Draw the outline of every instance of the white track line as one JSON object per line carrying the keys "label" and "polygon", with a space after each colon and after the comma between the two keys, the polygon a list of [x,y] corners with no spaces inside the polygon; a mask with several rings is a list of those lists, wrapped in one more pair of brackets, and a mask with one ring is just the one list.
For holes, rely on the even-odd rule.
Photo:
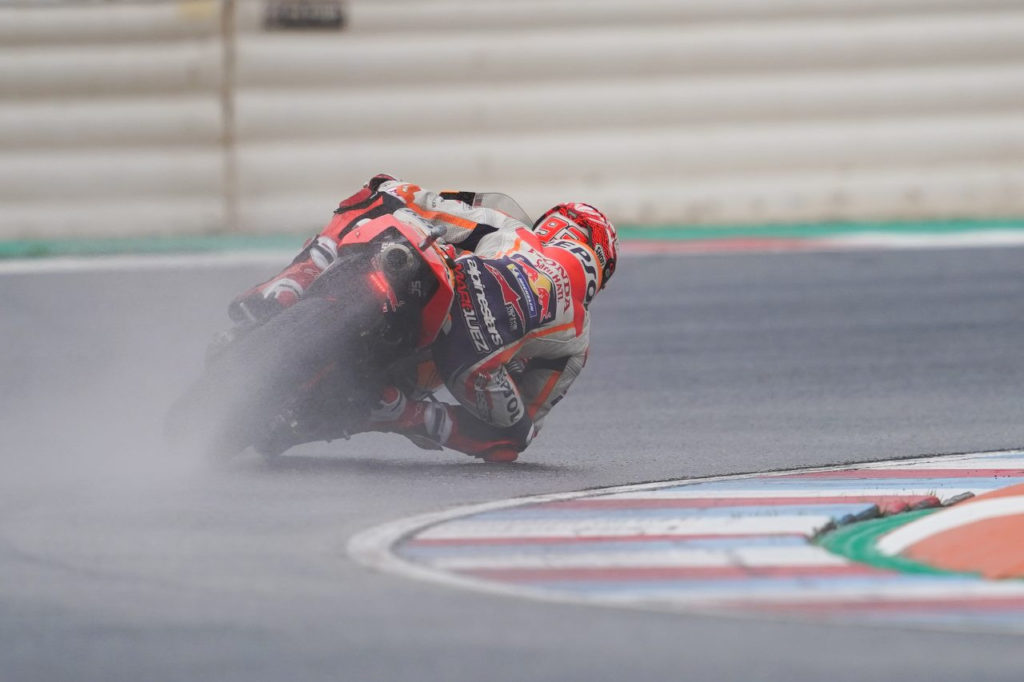
{"label": "white track line", "polygon": [[142,271],[163,270],[178,270],[263,265],[285,265],[295,256],[293,251],[239,251],[235,252],[191,254],[127,255],[85,257],[61,257],[32,259],[0,260],[0,275],[53,274],[70,273]]}
{"label": "white track line", "polygon": [[730,550],[699,549],[650,552],[576,552],[560,554],[556,552],[533,555],[512,556],[479,554],[441,558],[433,561],[430,565],[443,570],[522,569],[626,568],[631,567],[658,568],[709,567],[840,566],[851,565],[849,560],[817,546],[806,545],[789,547],[755,547]]}
{"label": "white track line", "polygon": [[[815,489],[813,480],[806,480],[807,488],[776,490],[751,487],[726,490],[714,490],[715,497],[725,500],[732,498],[767,498],[786,497],[814,499],[823,495],[838,497],[868,497],[901,496],[908,497],[933,495],[937,492],[934,487],[903,486],[886,488],[868,487],[856,488],[858,480],[852,479],[849,488],[833,490],[823,493],[821,489]],[[646,500],[701,499],[708,496],[708,490],[656,490],[654,491],[641,491],[595,496],[594,500],[625,500],[642,499]],[[973,488],[943,488],[941,497],[943,501],[977,489]],[[897,483],[900,479],[891,479]]]}
{"label": "white track line", "polygon": [[672,534],[689,535],[711,534],[732,535],[764,534],[769,535],[797,533],[811,535],[833,522],[829,515],[803,515],[781,516],[766,518],[723,517],[684,519],[644,519],[555,521],[543,519],[515,521],[456,521],[427,530],[417,537],[424,539],[471,538],[494,538],[605,537]]}

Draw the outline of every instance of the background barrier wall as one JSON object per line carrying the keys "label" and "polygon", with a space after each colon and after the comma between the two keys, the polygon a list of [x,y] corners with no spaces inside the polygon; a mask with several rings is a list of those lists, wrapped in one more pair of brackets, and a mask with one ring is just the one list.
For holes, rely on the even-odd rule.
{"label": "background barrier wall", "polygon": [[[191,0],[184,2],[0,5],[0,239],[53,236],[204,233],[228,230],[313,232],[325,221],[336,202],[378,170],[388,171],[431,187],[461,187],[509,192],[533,213],[566,198],[592,201],[620,222],[705,224],[824,220],[1018,216],[1024,213],[1024,9],[1018,0],[631,0],[354,0],[341,7],[326,0]],[[321,28],[281,27],[316,19]]]}

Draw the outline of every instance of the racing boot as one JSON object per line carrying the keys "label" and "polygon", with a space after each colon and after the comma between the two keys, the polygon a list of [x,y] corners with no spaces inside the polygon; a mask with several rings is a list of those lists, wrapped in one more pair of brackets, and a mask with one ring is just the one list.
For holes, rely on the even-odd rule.
{"label": "racing boot", "polygon": [[[492,430],[467,412],[464,408],[429,400],[410,400],[396,387],[387,387],[382,391],[378,404],[371,412],[368,430],[398,433],[406,437],[419,447],[431,450],[440,450],[445,446],[490,463],[508,463],[516,460],[522,445],[506,437],[502,432],[484,433]],[[476,438],[472,431],[482,431]],[[469,428],[459,428],[461,424]]]}
{"label": "racing boot", "polygon": [[264,322],[299,300],[312,283],[337,257],[337,244],[328,237],[320,235],[307,241],[303,249],[287,268],[273,278],[256,286],[237,297],[229,306],[228,313],[231,320],[237,324],[251,324]]}
{"label": "racing boot", "polygon": [[518,452],[511,448],[494,448],[483,453],[471,455],[487,463],[511,463],[516,461],[518,457]]}
{"label": "racing boot", "polygon": [[405,436],[420,448],[430,450],[441,450],[450,433],[451,423],[444,405],[433,401],[408,399],[402,391],[393,386],[387,386],[382,390],[376,407],[370,411],[368,430],[373,431],[398,433]]}

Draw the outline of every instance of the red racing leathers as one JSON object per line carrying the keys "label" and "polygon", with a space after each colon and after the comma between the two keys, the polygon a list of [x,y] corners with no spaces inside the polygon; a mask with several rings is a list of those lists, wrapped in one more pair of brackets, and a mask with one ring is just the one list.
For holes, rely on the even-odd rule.
{"label": "red racing leathers", "polygon": [[433,356],[446,385],[461,405],[446,409],[452,425],[448,434],[444,418],[432,434],[438,443],[484,458],[510,460],[530,443],[551,407],[562,398],[584,365],[589,345],[589,317],[586,294],[597,289],[596,259],[592,253],[575,254],[571,249],[586,249],[571,241],[545,245],[525,226],[515,230],[497,231],[481,239],[474,253],[456,258],[456,299],[451,310],[451,324],[434,345]]}

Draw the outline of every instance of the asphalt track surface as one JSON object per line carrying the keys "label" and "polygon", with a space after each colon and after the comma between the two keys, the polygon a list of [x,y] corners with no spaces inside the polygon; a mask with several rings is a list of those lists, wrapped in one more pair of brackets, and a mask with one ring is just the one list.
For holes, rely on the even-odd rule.
{"label": "asphalt track surface", "polygon": [[406,516],[514,496],[663,479],[715,475],[936,453],[1020,448],[1024,443],[1024,249],[1009,249],[631,258],[624,260],[612,286],[595,301],[591,363],[521,462],[508,468],[463,461],[458,455],[420,451],[399,438],[379,436],[307,447],[272,467],[251,456],[220,467],[165,453],[157,428],[164,407],[198,371],[206,336],[224,324],[223,307],[232,294],[272,271],[272,266],[101,273],[0,274],[0,377],[0,677],[4,680],[276,680],[807,680],[1021,680],[1024,658],[1020,637],[706,617],[542,603],[464,591],[369,571],[346,556],[345,542],[358,531]]}

